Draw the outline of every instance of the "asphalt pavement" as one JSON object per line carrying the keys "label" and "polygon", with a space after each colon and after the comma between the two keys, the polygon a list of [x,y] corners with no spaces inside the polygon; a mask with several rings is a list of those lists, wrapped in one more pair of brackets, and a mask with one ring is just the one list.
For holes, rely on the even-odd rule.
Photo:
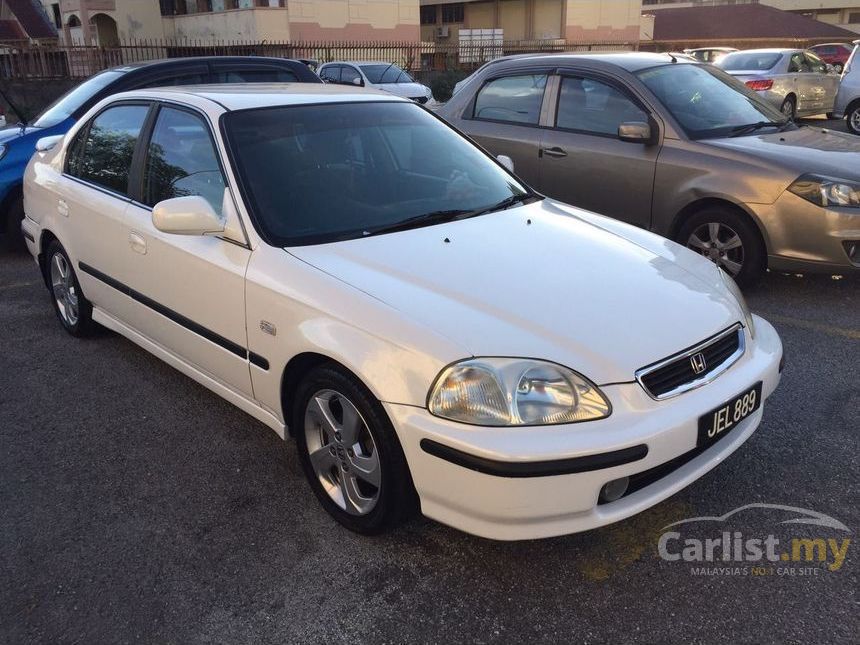
{"label": "asphalt pavement", "polygon": [[[747,504],[778,504],[821,512],[847,526],[850,541],[860,527],[860,475],[857,420],[860,409],[860,281],[848,277],[771,275],[747,295],[753,309],[772,320],[782,336],[788,361],[781,386],[766,403],[762,427],[727,461],[685,490],[637,517],[591,532],[540,541],[505,543],[476,538],[420,517],[387,536],[359,537],[339,527],[322,511],[302,477],[294,445],[123,338],[107,331],[90,340],[76,340],[62,331],[30,257],[3,254],[0,267],[0,643],[75,643],[512,642],[855,643],[860,632],[856,545],[851,544],[839,571],[814,561],[806,574],[695,574],[689,564],[658,557],[658,539],[665,525],[695,516],[720,515]],[[748,517],[734,526],[744,531],[766,530],[773,517]]]}

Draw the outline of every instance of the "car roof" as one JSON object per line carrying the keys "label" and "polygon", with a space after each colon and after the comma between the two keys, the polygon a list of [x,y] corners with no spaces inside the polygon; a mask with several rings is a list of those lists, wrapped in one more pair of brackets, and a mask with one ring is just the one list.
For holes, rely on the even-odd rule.
{"label": "car roof", "polygon": [[390,61],[372,60],[351,61],[343,60],[338,61],[331,61],[325,64],[327,65],[336,64],[345,64],[358,66],[363,65],[388,65],[400,67],[395,63],[391,63]]}
{"label": "car roof", "polygon": [[542,63],[562,65],[576,61],[589,61],[614,65],[631,72],[659,65],[672,63],[669,54],[663,53],[619,51],[612,52],[592,52],[522,55],[503,57],[489,62],[485,67],[490,68],[497,64],[518,62],[522,63],[527,62],[531,63],[537,61]]}
{"label": "car roof", "polygon": [[106,69],[104,71],[127,72],[158,67],[188,66],[199,63],[231,63],[254,64],[265,64],[284,67],[301,62],[293,59],[259,56],[195,56],[180,58],[169,58],[129,63]]}
{"label": "car roof", "polygon": [[329,84],[292,83],[222,84],[183,86],[137,90],[112,95],[112,100],[136,98],[156,99],[160,98],[197,103],[201,101],[216,103],[226,110],[231,111],[267,107],[308,104],[365,102],[380,101],[413,103],[410,101],[381,90]]}
{"label": "car roof", "polygon": [[735,54],[756,53],[777,53],[781,54],[805,51],[801,48],[759,48],[757,49],[749,49],[739,50],[731,53],[727,55]]}

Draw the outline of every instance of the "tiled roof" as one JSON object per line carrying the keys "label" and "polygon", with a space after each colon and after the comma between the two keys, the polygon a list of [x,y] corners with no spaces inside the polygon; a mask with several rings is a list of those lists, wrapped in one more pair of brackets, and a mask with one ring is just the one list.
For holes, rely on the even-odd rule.
{"label": "tiled roof", "polygon": [[0,0],[7,5],[25,33],[24,38],[28,37],[33,39],[52,38],[57,36],[56,29],[44,12],[37,0]]}
{"label": "tiled roof", "polygon": [[[780,39],[795,38],[799,39],[822,38],[851,41],[857,38],[856,33],[803,16],[760,4],[744,4],[670,9],[662,9],[653,12],[655,19],[653,39],[657,41],[666,41],[764,39]],[[648,13],[647,8],[642,13]]]}

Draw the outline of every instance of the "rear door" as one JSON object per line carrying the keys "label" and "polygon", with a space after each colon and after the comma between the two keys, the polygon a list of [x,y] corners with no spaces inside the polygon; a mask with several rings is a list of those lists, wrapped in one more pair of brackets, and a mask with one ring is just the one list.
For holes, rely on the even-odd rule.
{"label": "rear door", "polygon": [[151,107],[149,102],[132,101],[111,104],[97,114],[76,135],[67,154],[57,206],[58,212],[69,220],[68,234],[63,241],[73,260],[83,291],[93,304],[127,322],[133,315],[126,297],[106,280],[96,277],[106,275],[117,281],[128,280],[131,274],[126,258],[130,243],[124,220],[130,201],[130,171],[137,156],[137,146]]}
{"label": "rear door", "polygon": [[658,127],[646,107],[620,81],[601,75],[571,71],[562,73],[559,80],[551,129],[541,130],[540,155],[540,189],[546,194],[567,203],[628,222],[647,229],[650,225],[652,196],[659,145],[624,142],[617,137],[620,124],[630,122],[651,123],[652,129]]}
{"label": "rear door", "polygon": [[516,174],[528,183],[536,187],[540,186],[540,169],[538,156],[541,136],[540,124],[549,75],[549,70],[519,70],[488,79],[478,91],[473,101],[465,110],[462,118],[469,120],[468,126],[469,136],[494,155],[507,155],[513,160]]}

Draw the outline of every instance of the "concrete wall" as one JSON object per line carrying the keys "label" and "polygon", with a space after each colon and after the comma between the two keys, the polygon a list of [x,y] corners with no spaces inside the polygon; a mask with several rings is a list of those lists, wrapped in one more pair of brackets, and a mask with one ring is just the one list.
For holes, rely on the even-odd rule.
{"label": "concrete wall", "polygon": [[642,4],[640,0],[566,0],[566,13],[565,36],[569,42],[606,42],[635,41],[639,39]]}
{"label": "concrete wall", "polygon": [[420,37],[418,0],[288,0],[292,38],[296,41],[319,40],[383,41],[418,41]]}
{"label": "concrete wall", "polygon": [[288,8],[260,8],[228,10],[221,12],[190,14],[163,18],[163,34],[165,38],[210,39],[226,39],[283,41],[290,40],[291,34]]}

